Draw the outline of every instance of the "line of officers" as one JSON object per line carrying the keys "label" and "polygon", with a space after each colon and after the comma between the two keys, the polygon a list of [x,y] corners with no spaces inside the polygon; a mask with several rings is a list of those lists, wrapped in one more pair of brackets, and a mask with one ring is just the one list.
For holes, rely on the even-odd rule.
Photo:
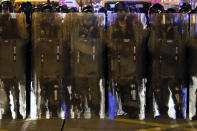
{"label": "line of officers", "polygon": [[[30,12],[28,13],[35,12],[59,12],[66,13],[79,12],[79,10],[77,8],[73,7],[68,7],[65,5],[60,5],[57,3],[52,2],[50,3],[45,3],[37,5],[32,5],[31,2],[25,2],[20,4],[16,6],[15,4],[15,6],[9,1],[4,1],[1,3],[0,10],[2,12],[6,12],[6,11],[14,13],[14,12],[18,13],[23,12]],[[196,8],[192,10],[191,5],[187,3],[183,3],[180,7],[179,9],[175,8],[168,8],[166,11],[164,8],[161,4],[155,4],[150,7],[144,7],[148,9],[145,9],[146,12],[140,12],[143,13],[149,13],[147,12],[154,13],[194,13],[197,9],[197,8]],[[124,2],[117,2],[115,6],[115,8],[111,8],[108,4],[107,7],[101,7],[98,12],[102,12],[105,13],[109,10],[113,12],[116,12],[121,10],[129,13],[130,12],[136,12],[136,10],[135,6],[129,5],[128,5]],[[90,5],[86,5],[82,8],[82,12],[94,12],[94,10],[92,6]],[[138,13],[140,13],[139,11]]]}
{"label": "line of officers", "polygon": [[[127,30],[127,26],[131,27],[134,25],[129,25],[129,18],[124,17],[127,12],[134,12],[134,9],[120,2],[116,4],[115,12],[119,13],[119,17],[112,27],[107,29],[113,32],[111,37],[115,39],[109,45],[108,43],[107,52],[111,55],[107,55],[104,67],[111,69],[108,71],[108,86],[115,85],[116,90],[122,102],[123,110],[127,112],[132,117],[136,116],[140,111],[139,107],[140,97],[131,91],[136,89],[136,92],[140,92],[139,88],[143,78],[147,78],[147,89],[146,103],[147,111],[153,111],[153,97],[155,97],[157,103],[161,114],[167,114],[168,107],[167,103],[168,103],[170,93],[169,89],[170,87],[175,104],[175,108],[177,113],[177,117],[183,117],[182,113],[184,104],[184,98],[183,89],[187,87],[191,84],[190,78],[188,77],[192,71],[192,76],[196,76],[197,72],[189,70],[188,67],[189,60],[193,60],[194,62],[195,55],[188,53],[187,48],[183,41],[185,36],[179,32],[180,30],[187,31],[188,27],[176,27],[175,29],[173,24],[168,23],[163,27],[155,27],[155,33],[154,31],[154,27],[151,26],[151,22],[147,24],[149,27],[151,33],[151,31],[160,36],[158,39],[154,39],[156,36],[150,34],[141,40],[135,39],[139,37],[139,32],[134,33],[137,28],[133,26],[133,30]],[[93,74],[99,75],[95,70],[86,74],[90,74],[87,78],[83,77],[75,79],[75,85],[81,88],[79,89],[74,89],[80,94],[73,94],[70,101],[69,90],[64,97],[68,97],[67,103],[75,107],[75,110],[80,110],[85,113],[86,108],[85,103],[97,112],[98,114],[100,106],[100,100],[99,89],[89,89],[99,84],[98,79],[106,76],[97,76],[96,80],[89,78]],[[83,25],[82,31],[79,31],[80,36],[85,36],[93,38],[98,36],[96,27],[94,27],[94,22],[90,22],[90,25]],[[176,13],[176,10],[171,8],[166,11],[160,4],[156,4],[149,8],[149,14],[158,13]],[[49,107],[55,115],[59,109],[55,108],[60,104],[56,97],[53,103],[54,98],[49,100]],[[86,61],[78,68],[85,74],[84,70],[87,63],[90,54],[81,52],[81,61]],[[181,13],[196,13],[197,9],[191,10],[191,6],[184,3],[179,11]],[[34,8],[35,11],[53,12],[53,7],[48,4],[41,7]],[[27,12],[33,9],[31,3],[27,2],[23,7],[22,4],[19,12]],[[69,12],[78,12],[73,8],[69,11],[67,7],[57,7],[56,11],[68,13]],[[48,88],[45,89],[43,96],[50,97],[53,92],[49,93]],[[11,5],[3,3],[5,4],[1,10],[10,10]],[[89,6],[83,9],[83,12],[93,12],[92,8]],[[138,55],[138,47],[139,41],[143,43],[140,48],[140,52]],[[100,12],[107,13],[106,9],[101,7]],[[150,47],[150,51],[147,50],[148,46],[154,44],[149,44],[154,42],[155,46]],[[94,47],[96,43],[94,39],[90,45]],[[49,87],[51,83],[44,83],[45,87]],[[106,89],[106,93],[111,91],[114,89]],[[91,98],[89,95],[90,90],[92,90]],[[156,32],[161,29],[164,32]],[[191,56],[187,61],[189,55],[193,55],[191,59]],[[62,82],[54,82],[56,85]],[[158,16],[156,21],[160,22]],[[75,69],[74,72],[77,73],[78,69]],[[80,54],[76,54],[77,59]],[[131,57],[132,61],[127,60]],[[141,58],[141,62],[137,60]],[[91,65],[95,65],[94,61]],[[127,44],[132,42],[132,45]],[[88,21],[84,22],[88,24]],[[55,87],[54,90],[58,90]],[[161,45],[156,44],[161,43]],[[131,20],[133,20],[131,16]]]}
{"label": "line of officers", "polygon": [[[37,5],[32,5],[31,2],[26,2],[19,4],[15,5],[15,6],[9,1],[4,1],[1,3],[0,10],[2,12],[19,13],[23,12],[27,13],[38,12],[59,12],[66,13],[79,12],[79,10],[75,7],[68,7],[65,5],[60,5],[57,3],[53,2],[49,3],[45,3]],[[94,12],[94,10],[92,6],[88,5],[86,5],[82,10],[82,12]]]}

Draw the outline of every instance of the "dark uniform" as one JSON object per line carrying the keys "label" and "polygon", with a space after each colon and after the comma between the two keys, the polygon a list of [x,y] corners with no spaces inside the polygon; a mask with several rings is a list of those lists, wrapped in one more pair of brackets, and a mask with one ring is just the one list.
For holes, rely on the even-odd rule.
{"label": "dark uniform", "polygon": [[168,110],[168,104],[171,91],[172,93],[172,97],[174,101],[176,110],[177,116],[181,116],[182,111],[186,110],[185,106],[183,101],[185,97],[184,93],[183,93],[186,88],[186,53],[185,48],[186,50],[187,27],[188,22],[187,15],[177,14],[151,14],[151,32],[148,47],[149,45],[150,61],[151,64],[149,72],[151,73],[150,89],[149,90],[148,100],[151,100],[150,96],[154,95],[156,102],[158,105],[161,115],[166,114]]}

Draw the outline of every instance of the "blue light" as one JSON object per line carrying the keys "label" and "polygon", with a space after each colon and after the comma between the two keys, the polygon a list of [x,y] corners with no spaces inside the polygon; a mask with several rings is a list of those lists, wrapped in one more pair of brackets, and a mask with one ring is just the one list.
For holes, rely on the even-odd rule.
{"label": "blue light", "polygon": [[186,112],[185,114],[186,106],[187,106],[186,103],[186,88],[184,88],[182,89],[183,97],[183,107],[182,114],[184,118],[185,120],[186,118]]}
{"label": "blue light", "polygon": [[184,22],[186,22],[189,18],[189,16],[187,14],[184,18]]}
{"label": "blue light", "polygon": [[197,36],[197,25],[195,23],[195,36]]}
{"label": "blue light", "polygon": [[184,34],[184,29],[183,30],[182,28],[181,33]]}
{"label": "blue light", "polygon": [[109,12],[107,14],[107,24],[108,26],[113,25],[118,17],[117,13],[113,13]]}
{"label": "blue light", "polygon": [[110,6],[110,8],[115,8],[115,5],[117,4],[109,4]]}
{"label": "blue light", "polygon": [[175,19],[174,20],[176,24],[178,23],[178,19],[175,15]]}
{"label": "blue light", "polygon": [[106,24],[106,20],[105,16],[103,16],[103,20],[101,24],[101,26],[105,26]]}
{"label": "blue light", "polygon": [[64,119],[68,118],[67,110],[67,106],[65,104],[63,100],[62,104],[62,108],[64,112],[64,115],[65,113]]}
{"label": "blue light", "polygon": [[[108,95],[109,105],[109,117],[110,119],[114,119],[116,115],[117,102],[116,101],[116,96],[114,95],[110,92]],[[112,91],[113,90],[112,92],[114,92],[115,89],[113,87]]]}

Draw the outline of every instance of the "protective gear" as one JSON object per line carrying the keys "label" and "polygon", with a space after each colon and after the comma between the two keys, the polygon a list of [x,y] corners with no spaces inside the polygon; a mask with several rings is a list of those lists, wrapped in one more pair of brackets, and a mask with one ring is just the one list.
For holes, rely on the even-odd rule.
{"label": "protective gear", "polygon": [[114,9],[114,12],[123,12],[128,13],[129,11],[129,7],[123,2],[117,2]]}
{"label": "protective gear", "polygon": [[131,5],[130,4],[129,9],[130,13],[134,13],[136,9]]}
{"label": "protective gear", "polygon": [[55,8],[55,12],[60,12],[61,10],[60,6],[58,6]]}
{"label": "protective gear", "polygon": [[33,12],[41,12],[41,8],[37,6],[33,8]]}
{"label": "protective gear", "polygon": [[64,13],[68,13],[69,11],[68,7],[64,5],[65,6],[61,6],[61,12]]}
{"label": "protective gear", "polygon": [[32,13],[33,10],[32,5],[30,2],[26,2],[24,3],[23,3],[20,5],[19,12],[23,12],[27,14],[28,13]]}
{"label": "protective gear", "polygon": [[160,13],[164,12],[164,7],[162,5],[157,3],[158,4],[155,4],[149,8],[149,13]]}
{"label": "protective gear", "polygon": [[94,11],[93,7],[89,5],[85,7],[82,9],[82,12],[87,13],[93,13]]}
{"label": "protective gear", "polygon": [[191,12],[190,17],[190,31],[189,40],[188,49],[188,53],[189,59],[188,57],[189,68],[188,66],[189,72],[190,80],[189,95],[190,93],[189,100],[189,119],[192,120],[197,118],[196,110],[197,110],[196,106],[197,98],[197,80],[197,68],[196,70],[197,62],[196,60],[197,56],[197,48],[196,44],[197,40],[197,34],[196,30],[197,26],[196,22],[197,22],[196,8]]}
{"label": "protective gear", "polygon": [[179,13],[189,13],[192,9],[190,4],[188,3],[184,3],[179,7],[181,7],[179,11]]}
{"label": "protective gear", "polygon": [[[66,71],[69,70],[69,60],[68,47],[67,42],[63,41],[66,35],[67,34],[63,35],[64,23],[64,16],[62,19],[62,16],[54,13],[48,13],[50,12],[42,13],[38,13],[34,12],[32,17],[33,43],[33,62],[34,63],[33,67],[37,80],[40,84],[41,91],[42,101],[47,102],[48,100],[48,108],[47,106],[46,108],[44,103],[43,102],[41,110],[43,115],[47,108],[51,111],[53,116],[57,116],[58,112],[61,108],[61,103],[63,100],[62,93],[64,93],[60,90],[62,90],[68,86],[68,76],[70,76],[69,72]],[[57,85],[57,88],[54,88],[55,85]],[[48,10],[48,6],[46,9]]]}
{"label": "protective gear", "polygon": [[108,4],[105,5],[106,10],[110,11],[114,11],[114,8],[110,8],[112,7]]}
{"label": "protective gear", "polygon": [[140,119],[144,119],[145,115],[144,108],[145,101],[140,101],[143,99],[140,94],[143,94],[146,89],[145,85],[146,81],[146,75],[145,77],[146,67],[146,46],[147,30],[145,20],[146,22],[146,16],[143,14],[118,14],[117,17],[115,13],[112,18],[116,21],[108,29],[110,34],[106,36],[109,40],[107,44],[109,60],[109,81],[113,81],[115,86],[116,87],[111,87],[111,91],[115,88],[115,92],[111,92],[117,98],[117,102],[118,106],[117,115],[125,115],[127,112],[129,117],[136,118],[140,116]]}
{"label": "protective gear", "polygon": [[197,7],[190,12],[192,14],[193,13],[197,13]]}
{"label": "protective gear", "polygon": [[[26,81],[25,77],[26,75],[26,64],[25,60],[26,52],[27,35],[25,19],[25,15],[23,14],[9,13],[11,14],[5,13],[1,14],[0,15],[0,42],[1,40],[0,49],[0,76],[1,80],[4,84],[3,88],[6,92],[6,98],[11,101],[6,102],[9,103],[13,100],[13,104],[15,114],[16,113],[15,117],[20,119],[19,106],[19,83],[22,83]],[[2,117],[9,118],[11,115],[11,111],[10,104],[8,104],[5,109],[5,115]],[[8,99],[12,97],[13,99]]]}
{"label": "protective gear", "polygon": [[103,7],[101,7],[98,12],[101,13],[107,13],[107,10]]}
{"label": "protective gear", "polygon": [[173,8],[168,8],[166,12],[167,13],[176,13],[176,10]]}
{"label": "protective gear", "polygon": [[56,12],[68,13],[69,12],[69,8],[68,10],[67,6],[60,6],[56,7]]}
{"label": "protective gear", "polygon": [[[168,104],[171,92],[172,93],[172,97],[175,104],[175,108],[177,113],[179,112],[185,111],[185,106],[182,100],[183,100],[181,90],[186,89],[186,64],[186,49],[188,22],[187,15],[181,14],[177,15],[169,14],[151,14],[151,30],[149,42],[148,47],[149,45],[150,67],[149,71],[150,73],[150,84],[148,100],[152,100],[152,103],[154,98],[160,110],[161,115],[167,114]],[[179,92],[178,96],[176,99],[177,93]]]}
{"label": "protective gear", "polygon": [[70,9],[69,7],[69,13],[74,13],[79,11],[74,7],[71,7]]}
{"label": "protective gear", "polygon": [[76,111],[84,113],[84,115],[89,114],[89,116],[92,111],[96,114],[99,115],[100,104],[101,94],[99,90],[99,88],[103,88],[101,89],[104,90],[104,85],[99,86],[99,81],[103,78],[102,53],[103,52],[102,39],[103,34],[102,29],[99,22],[103,20],[104,14],[96,14],[98,15],[90,14],[80,14],[76,13],[78,14],[68,14],[70,20],[69,24],[71,36],[70,38],[71,52],[71,59],[72,83],[72,87],[74,88],[75,92],[72,93],[75,94],[72,98],[74,101],[72,105]]}
{"label": "protective gear", "polygon": [[53,10],[52,11],[52,6],[49,4],[43,4],[41,9],[43,13],[44,12],[52,12]]}

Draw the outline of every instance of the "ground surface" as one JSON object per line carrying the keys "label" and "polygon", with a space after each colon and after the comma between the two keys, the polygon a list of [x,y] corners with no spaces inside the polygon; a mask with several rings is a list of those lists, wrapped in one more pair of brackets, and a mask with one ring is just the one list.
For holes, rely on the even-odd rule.
{"label": "ground surface", "polygon": [[[82,119],[67,119],[64,126],[64,131],[129,131],[133,130],[142,131],[165,130],[170,131],[177,130],[175,131],[196,130],[197,130],[197,121],[181,120],[178,119],[176,120],[162,118],[154,119],[147,119],[143,121],[131,119],[122,119],[118,118],[113,120],[105,119],[92,119],[88,120]],[[0,131],[60,131],[63,121],[63,120],[57,118],[53,118],[51,119],[25,120],[14,120],[6,119],[0,120]]]}

